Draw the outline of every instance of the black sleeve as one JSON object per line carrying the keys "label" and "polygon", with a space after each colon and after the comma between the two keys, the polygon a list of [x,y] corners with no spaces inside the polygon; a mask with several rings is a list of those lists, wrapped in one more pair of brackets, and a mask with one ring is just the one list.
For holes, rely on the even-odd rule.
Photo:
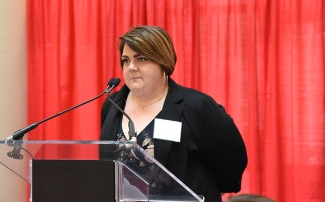
{"label": "black sleeve", "polygon": [[231,117],[226,112],[223,106],[216,103],[211,97],[207,96],[201,107],[200,114],[200,126],[201,130],[200,135],[200,148],[199,146],[200,156],[204,162],[210,166],[215,174],[217,182],[221,192],[238,192],[241,188],[241,181],[242,175],[247,165],[247,154],[245,145],[240,133]]}

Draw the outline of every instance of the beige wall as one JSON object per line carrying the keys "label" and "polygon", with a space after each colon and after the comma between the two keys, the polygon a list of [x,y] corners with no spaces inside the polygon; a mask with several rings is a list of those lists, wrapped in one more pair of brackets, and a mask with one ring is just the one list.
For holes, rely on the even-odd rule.
{"label": "beige wall", "polygon": [[[27,57],[26,42],[27,38],[26,29],[26,0],[0,0],[0,139],[3,140],[17,130],[26,126],[27,122]],[[20,178],[2,165],[0,165],[0,201],[7,202],[20,202],[27,201],[27,190],[26,183]],[[0,154],[0,158],[3,158],[7,154]],[[22,168],[23,172],[26,168]],[[3,149],[0,150],[3,153]]]}

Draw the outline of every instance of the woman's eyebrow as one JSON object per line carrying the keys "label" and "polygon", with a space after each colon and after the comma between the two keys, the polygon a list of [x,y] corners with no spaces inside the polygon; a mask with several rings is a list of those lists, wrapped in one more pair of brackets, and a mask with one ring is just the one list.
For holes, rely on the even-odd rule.
{"label": "woman's eyebrow", "polygon": [[135,54],[134,57],[135,58],[139,57],[141,54]]}
{"label": "woman's eyebrow", "polygon": [[[142,55],[140,54],[136,54],[132,57],[136,58]],[[121,57],[130,58],[126,55],[122,55]]]}

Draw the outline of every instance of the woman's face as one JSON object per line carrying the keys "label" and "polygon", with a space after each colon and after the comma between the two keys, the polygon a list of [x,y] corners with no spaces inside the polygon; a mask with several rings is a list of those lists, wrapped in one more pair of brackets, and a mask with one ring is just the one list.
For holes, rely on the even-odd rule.
{"label": "woman's face", "polygon": [[125,82],[128,87],[131,91],[140,95],[144,93],[149,93],[153,91],[160,85],[164,84],[165,80],[161,67],[156,63],[150,60],[134,51],[126,44],[124,46],[123,52],[121,57],[123,66],[123,74]]}

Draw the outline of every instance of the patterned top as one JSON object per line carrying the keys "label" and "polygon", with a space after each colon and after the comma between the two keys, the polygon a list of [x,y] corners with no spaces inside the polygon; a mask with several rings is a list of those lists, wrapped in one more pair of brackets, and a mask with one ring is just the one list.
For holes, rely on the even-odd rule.
{"label": "patterned top", "polygon": [[[151,159],[145,157],[139,150],[133,148],[129,150],[125,149],[122,145],[119,149],[118,155],[122,156],[123,161],[126,166],[130,168],[137,173],[138,177],[139,176],[149,184],[149,193],[153,195],[161,195],[163,190],[163,186],[170,184],[170,177],[162,170],[157,167],[155,167]],[[154,145],[153,135],[154,127],[154,118],[137,136],[137,144],[146,150],[148,145]],[[144,194],[148,192],[146,185],[142,183],[139,184],[140,181],[135,177],[129,177],[133,175],[128,169],[124,169],[125,176],[129,182],[131,184],[138,188]],[[117,141],[125,141],[127,140],[123,132],[122,127],[122,115],[119,122],[119,127],[117,135]]]}
{"label": "patterned top", "polygon": [[[154,145],[153,137],[154,125],[154,118],[137,136],[137,144],[143,148],[144,150],[147,149],[147,146],[152,145]],[[122,129],[122,115],[120,119],[119,127],[117,137],[117,141],[125,141],[127,140]]]}

